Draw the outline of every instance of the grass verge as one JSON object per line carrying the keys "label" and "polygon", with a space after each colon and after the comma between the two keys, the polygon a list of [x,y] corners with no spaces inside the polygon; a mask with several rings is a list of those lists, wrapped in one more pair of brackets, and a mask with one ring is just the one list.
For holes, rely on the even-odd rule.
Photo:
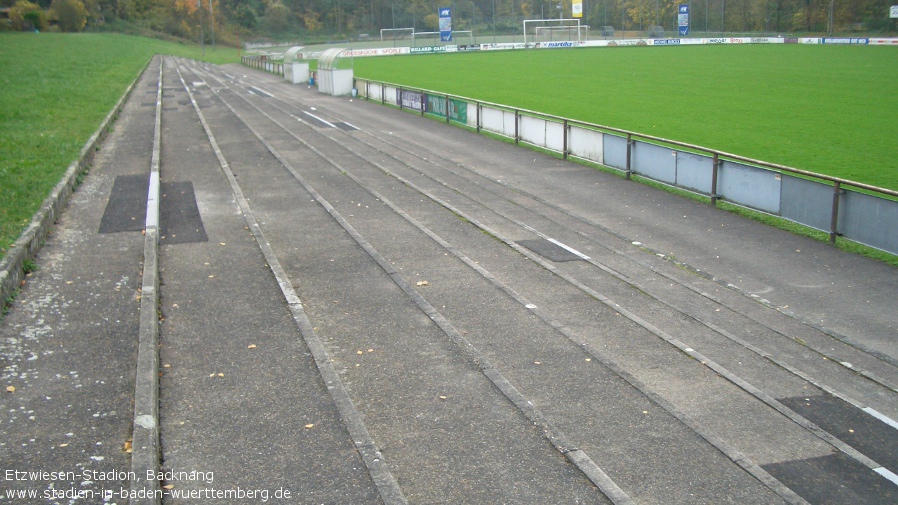
{"label": "grass verge", "polygon": [[66,34],[0,33],[0,133],[0,257],[2,257],[28,224],[43,200],[57,183],[106,115],[154,54],[169,54],[217,63],[239,62],[236,49],[220,47],[213,51],[207,48],[204,58],[201,47],[134,36],[115,34]]}

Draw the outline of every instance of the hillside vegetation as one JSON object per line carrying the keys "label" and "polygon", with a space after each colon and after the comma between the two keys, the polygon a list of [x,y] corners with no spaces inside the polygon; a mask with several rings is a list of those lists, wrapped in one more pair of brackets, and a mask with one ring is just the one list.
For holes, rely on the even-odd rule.
{"label": "hillside vegetation", "polygon": [[[0,0],[0,7],[11,7],[6,21],[0,17],[0,30],[123,31],[150,30],[195,41],[200,39],[233,45],[242,40],[273,38],[301,42],[377,38],[381,28],[413,27],[418,31],[438,30],[437,8],[452,7],[452,30],[473,30],[475,35],[520,33],[523,19],[571,18],[571,0],[336,0]],[[692,32],[817,33],[895,33],[897,21],[889,18],[890,0],[708,0],[704,2],[690,2]],[[595,35],[599,26],[611,25],[618,31],[643,32],[658,24],[670,33],[677,33],[677,6],[684,0],[584,0],[585,18],[582,22],[592,27]]]}

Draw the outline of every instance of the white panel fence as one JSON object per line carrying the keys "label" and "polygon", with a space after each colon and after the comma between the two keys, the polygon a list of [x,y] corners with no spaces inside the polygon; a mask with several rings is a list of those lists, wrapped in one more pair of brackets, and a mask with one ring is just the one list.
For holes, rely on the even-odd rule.
{"label": "white panel fence", "polygon": [[488,132],[561,154],[565,160],[572,157],[621,171],[629,179],[633,174],[710,197],[712,206],[720,200],[777,216],[829,233],[831,243],[839,236],[894,254],[898,254],[898,192],[730,154],[703,147],[522,109],[426,90],[356,78],[355,85],[359,97],[442,119],[476,130]]}

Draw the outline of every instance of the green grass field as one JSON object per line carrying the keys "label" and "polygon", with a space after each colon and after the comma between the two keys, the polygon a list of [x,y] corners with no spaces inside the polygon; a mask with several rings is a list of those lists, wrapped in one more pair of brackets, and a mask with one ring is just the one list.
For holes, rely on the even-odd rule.
{"label": "green grass field", "polygon": [[[357,76],[437,90],[686,142],[898,190],[898,144],[894,126],[898,120],[898,50],[886,47],[755,45],[751,46],[698,46],[659,48],[608,48],[470,53],[356,59],[354,63]],[[218,63],[238,62],[237,50],[220,47],[202,57],[200,47],[116,34],[26,34],[0,33],[0,257],[5,253],[95,129],[153,54],[171,54]]]}
{"label": "green grass field", "polygon": [[739,155],[898,190],[898,50],[892,47],[784,45],[718,45],[710,46],[595,48],[443,54],[354,59],[356,76],[450,93],[694,144]]}
{"label": "green grass field", "polygon": [[236,49],[219,47],[214,52],[207,48],[204,59],[200,47],[116,34],[56,34],[2,33],[0,37],[0,255],[1,257],[23,230],[42,201],[59,180],[103,119],[154,54],[173,54],[218,63],[239,62]]}

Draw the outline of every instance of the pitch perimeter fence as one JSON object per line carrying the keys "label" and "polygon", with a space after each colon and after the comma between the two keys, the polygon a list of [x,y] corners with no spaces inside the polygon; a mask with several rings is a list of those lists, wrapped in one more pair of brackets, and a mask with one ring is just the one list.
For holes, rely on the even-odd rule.
{"label": "pitch perimeter fence", "polygon": [[633,174],[667,185],[709,197],[713,206],[720,200],[779,217],[828,233],[832,244],[840,236],[859,243],[898,255],[898,192],[865,184],[744,157],[690,144],[508,106],[432,91],[372,80],[355,78],[355,87],[360,97],[430,116],[444,118],[446,122],[464,125],[479,132],[484,131],[547,150],[621,171],[629,180]]}
{"label": "pitch perimeter fence", "polygon": [[244,66],[280,75],[284,75],[284,66],[281,53],[278,55],[241,56],[241,62]]}

